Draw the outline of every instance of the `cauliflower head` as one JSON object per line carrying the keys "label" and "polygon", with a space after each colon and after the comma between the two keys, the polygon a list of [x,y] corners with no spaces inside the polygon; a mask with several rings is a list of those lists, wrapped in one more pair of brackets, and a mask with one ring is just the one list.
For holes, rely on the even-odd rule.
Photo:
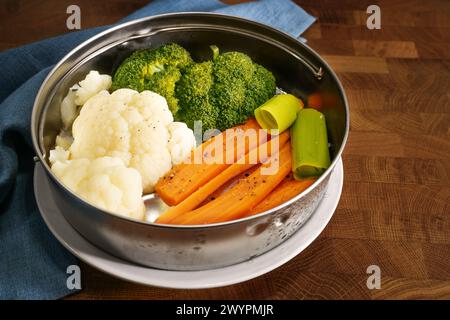
{"label": "cauliflower head", "polygon": [[86,158],[72,160],[68,160],[69,152],[60,147],[56,147],[50,154],[51,169],[61,182],[83,199],[93,205],[105,210],[125,216],[141,220],[144,218],[145,208],[142,198],[142,184],[139,172],[135,169],[126,167],[120,158],[108,157],[102,157],[91,160]]}
{"label": "cauliflower head", "polygon": [[91,160],[103,157],[119,158],[128,167],[136,169],[141,175],[144,194],[152,192],[159,178],[171,169],[173,163],[179,163],[188,156],[190,151],[195,145],[193,131],[182,125],[173,123],[173,116],[169,109],[165,98],[156,93],[149,91],[138,92],[131,89],[118,89],[111,94],[105,90],[101,91],[86,101],[72,126],[73,142],[69,149],[71,159],[87,159]]}

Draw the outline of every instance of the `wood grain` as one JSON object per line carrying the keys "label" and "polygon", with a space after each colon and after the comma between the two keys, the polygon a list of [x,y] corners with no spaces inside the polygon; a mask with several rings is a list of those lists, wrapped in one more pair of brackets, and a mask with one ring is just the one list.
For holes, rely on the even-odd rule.
{"label": "wood grain", "polygon": [[418,53],[414,42],[410,41],[376,41],[356,40],[352,40],[355,56],[372,56],[388,58],[388,57],[401,58],[418,58]]}
{"label": "wood grain", "polygon": [[[327,228],[313,244],[289,263],[259,278],[240,284],[217,289],[201,290],[173,290],[146,287],[115,279],[82,263],[84,291],[69,298],[76,299],[385,299],[450,299],[450,2],[443,0],[422,1],[418,0],[362,0],[298,0],[299,5],[319,19],[304,35],[309,45],[328,60],[335,69],[347,93],[351,111],[351,130],[348,144],[343,156],[345,177],[343,194],[339,206]],[[65,8],[74,1],[31,0],[27,1],[5,0],[0,5],[0,50],[67,32],[65,25]],[[108,0],[97,1],[77,0],[83,12],[82,28],[112,23],[144,5],[147,1],[135,0]],[[377,3],[382,9],[382,30],[368,30],[365,26],[367,5]],[[366,268],[372,264],[380,265],[382,275],[382,289],[368,290]]]}
{"label": "wood grain", "polygon": [[363,57],[338,55],[323,55],[323,57],[328,64],[332,67],[335,72],[348,72],[378,74],[389,74],[387,65],[386,60],[381,58],[375,57]]}

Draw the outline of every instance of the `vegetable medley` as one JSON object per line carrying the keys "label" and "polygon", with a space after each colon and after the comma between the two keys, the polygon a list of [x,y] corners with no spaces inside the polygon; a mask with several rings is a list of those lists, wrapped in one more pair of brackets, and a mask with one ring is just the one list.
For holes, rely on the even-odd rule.
{"label": "vegetable medley", "polygon": [[142,195],[155,192],[166,205],[155,222],[167,224],[205,224],[229,221],[260,213],[280,205],[308,188],[330,166],[330,159],[325,116],[315,108],[305,107],[300,99],[290,94],[276,94],[276,81],[272,73],[242,52],[220,52],[216,46],[211,46],[211,60],[195,62],[188,51],[179,45],[171,43],[156,48],[136,51],[123,61],[112,77],[92,70],[83,80],[71,87],[61,104],[62,127],[49,158],[51,169],[64,185],[91,204],[113,213],[140,220],[148,220]]}

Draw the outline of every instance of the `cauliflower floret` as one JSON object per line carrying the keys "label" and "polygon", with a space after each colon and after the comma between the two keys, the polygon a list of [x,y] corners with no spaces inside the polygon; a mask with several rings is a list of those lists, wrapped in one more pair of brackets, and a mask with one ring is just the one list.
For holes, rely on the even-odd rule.
{"label": "cauliflower floret", "polygon": [[81,81],[70,88],[68,93],[61,102],[61,118],[64,129],[69,129],[78,114],[78,106],[82,106],[87,100],[102,90],[107,90],[110,88],[112,81],[111,76],[107,75],[102,75],[97,71],[90,71],[83,81]]}
{"label": "cauliflower floret", "polygon": [[58,161],[63,162],[69,159],[70,153],[70,152],[66,150],[62,147],[60,146],[56,146],[55,149],[51,150],[50,151],[49,160],[52,164]]}
{"label": "cauliflower floret", "polygon": [[173,166],[184,161],[190,153],[190,152],[196,145],[196,141],[193,133],[191,129],[187,127],[186,123],[180,122],[174,122],[168,125],[168,129],[170,136],[168,146],[171,156]]}
{"label": "cauliflower floret", "polygon": [[58,146],[64,149],[64,150],[68,150],[73,142],[73,137],[70,135],[65,131],[61,131],[61,132],[56,138],[55,142],[55,146]]}
{"label": "cauliflower floret", "polygon": [[51,169],[62,182],[65,185],[83,199],[95,206],[108,211],[136,219],[143,220],[145,209],[142,199],[142,187],[141,178],[139,172],[132,168],[127,168],[120,158],[107,157],[103,157],[92,160],[86,159],[67,160],[66,156],[68,152],[59,147],[55,149],[50,152]]}
{"label": "cauliflower floret", "polygon": [[97,71],[90,71],[84,80],[80,81],[78,85],[71,88],[76,88],[76,94],[75,103],[80,106],[84,104],[87,100],[99,92],[103,90],[108,90],[112,84],[112,80],[111,76],[107,75],[101,74]]}
{"label": "cauliflower floret", "polygon": [[93,159],[104,156],[108,156],[121,158],[127,166],[131,157],[129,152],[130,138],[129,126],[122,114],[127,109],[127,105],[119,101],[114,101],[107,91],[102,91],[90,99],[85,104],[81,110],[79,115],[74,122],[72,128],[72,133],[74,140],[70,148],[71,158],[76,159],[84,158]]}
{"label": "cauliflower floret", "polygon": [[[70,88],[68,93],[64,98],[61,103],[61,119],[63,124],[63,128],[65,129],[69,129],[75,119],[77,115],[77,106],[75,102],[76,96],[76,89],[75,91],[74,87]],[[74,85],[77,86],[78,88],[78,85]]]}
{"label": "cauliflower floret", "polygon": [[[72,126],[72,132],[74,140],[70,148],[71,159],[78,159],[82,158],[93,159],[104,156],[117,157],[121,159],[125,165],[137,169],[141,174],[144,193],[153,192],[155,183],[171,168],[173,160],[172,155],[177,157],[176,161],[189,154],[191,142],[194,137],[192,131],[181,128],[170,130],[173,118],[166,101],[163,97],[153,92],[147,91],[139,92],[129,89],[120,89],[110,94],[106,91],[102,91],[88,100],[84,105]],[[186,148],[174,150],[177,143],[187,143]],[[184,140],[179,136],[183,133],[190,136]]]}

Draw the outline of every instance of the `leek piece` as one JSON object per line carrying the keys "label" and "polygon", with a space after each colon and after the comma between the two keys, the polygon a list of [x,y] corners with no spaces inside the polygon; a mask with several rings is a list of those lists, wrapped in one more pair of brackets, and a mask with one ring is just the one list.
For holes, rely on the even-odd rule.
{"label": "leek piece", "polygon": [[320,112],[311,108],[306,108],[299,111],[297,119],[291,129],[292,163],[292,170],[295,178],[299,180],[306,177],[317,176],[323,173],[330,165],[330,159],[325,116]]}
{"label": "leek piece", "polygon": [[290,94],[277,94],[254,111],[255,117],[259,125],[264,129],[269,130],[273,129],[278,130],[279,135],[281,133],[292,125],[296,119],[298,111],[303,107],[302,101],[296,97]]}

